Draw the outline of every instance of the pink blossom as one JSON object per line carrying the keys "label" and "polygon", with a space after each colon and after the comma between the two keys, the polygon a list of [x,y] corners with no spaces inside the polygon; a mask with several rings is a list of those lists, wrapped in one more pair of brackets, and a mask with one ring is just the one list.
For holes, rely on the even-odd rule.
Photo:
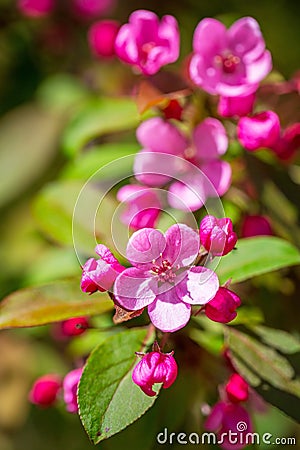
{"label": "pink blossom", "polygon": [[232,117],[236,116],[241,117],[246,115],[252,112],[255,100],[255,92],[247,95],[234,97],[227,97],[221,96],[219,100],[218,107],[218,114],[223,117]]}
{"label": "pink blossom", "polygon": [[278,140],[280,133],[280,120],[276,113],[272,111],[264,111],[256,114],[251,117],[242,117],[239,121],[237,127],[237,135],[238,139],[245,149],[250,151],[254,151],[264,147],[271,148]]}
{"label": "pink blossom", "polygon": [[284,161],[289,160],[295,155],[298,149],[300,149],[300,123],[295,123],[285,129],[282,136],[273,144],[272,149],[276,154],[278,158]]}
{"label": "pink blossom", "polygon": [[111,11],[115,5],[115,0],[72,0],[73,4],[74,12],[82,18],[87,19],[93,19],[103,15]]}
{"label": "pink blossom", "polygon": [[88,40],[90,48],[94,55],[101,58],[110,58],[115,55],[115,50],[114,48],[115,44],[115,40],[120,26],[118,21],[111,20],[104,20],[94,23],[90,28],[88,34]]}
{"label": "pink blossom", "polygon": [[200,240],[205,249],[209,252],[214,256],[223,256],[229,253],[235,247],[237,240],[237,236],[233,229],[232,222],[230,218],[221,218],[219,219],[211,215],[207,215],[202,220],[200,224]]}
{"label": "pink blossom", "polygon": [[54,0],[18,0],[18,7],[19,9],[24,15],[29,17],[36,18],[48,15],[54,8]]}
{"label": "pink blossom", "polygon": [[77,413],[78,411],[77,391],[79,382],[82,374],[83,368],[79,368],[69,372],[64,378],[63,383],[63,395],[66,406],[67,411],[71,413]]}
{"label": "pink blossom", "polygon": [[33,385],[29,394],[29,399],[31,403],[44,407],[48,407],[53,405],[56,401],[62,384],[61,379],[58,375],[54,374],[48,374],[43,376],[42,376],[35,381]]}
{"label": "pink blossom", "polygon": [[216,322],[227,323],[233,320],[237,315],[236,308],[240,306],[241,302],[240,298],[235,293],[228,289],[223,287],[220,287],[216,294],[214,298],[208,302],[205,306],[205,313],[208,318]]}
{"label": "pink blossom", "polygon": [[235,373],[231,375],[231,376],[225,387],[226,393],[228,397],[228,398],[231,402],[236,403],[247,401],[249,397],[249,386],[248,384],[243,377],[242,377],[237,373]]}
{"label": "pink blossom", "polygon": [[152,75],[158,72],[162,66],[177,61],[179,54],[179,33],[177,21],[173,16],[167,15],[163,17],[160,22],[156,14],[147,10],[136,10],[129,16],[129,22],[121,27],[117,36],[115,44],[115,50],[117,55],[122,61],[135,67],[145,75]]}
{"label": "pink blossom", "polygon": [[117,198],[120,202],[124,202],[127,206],[127,207],[121,217],[122,222],[128,225],[133,229],[136,230],[147,227],[153,228],[155,225],[160,213],[161,208],[162,208],[160,200],[156,190],[138,185],[128,185],[122,187],[117,194]]}
{"label": "pink blossom", "polygon": [[[220,401],[213,407],[204,425],[206,430],[216,432],[218,439],[223,441],[219,443],[220,447],[226,450],[239,450],[244,448],[247,444],[246,437],[247,433],[251,433],[253,428],[249,414],[242,406],[236,403]],[[234,437],[237,438],[237,443],[232,443],[233,437],[231,440],[229,434],[230,430],[232,432]],[[244,431],[239,424],[239,423],[243,423]]]}
{"label": "pink blossom", "polygon": [[152,352],[145,354],[135,367],[132,374],[132,378],[135,384],[137,384],[147,396],[155,396],[156,394],[152,388],[155,383],[163,383],[163,388],[169,388],[173,384],[176,379],[178,370],[176,362],[172,354],[166,354],[156,351],[152,351]]}
{"label": "pink blossom", "polygon": [[272,228],[270,222],[267,217],[259,215],[253,215],[251,216],[249,215],[244,218],[244,220],[242,224],[241,234],[244,238],[263,235],[273,235]]}
{"label": "pink blossom", "polygon": [[100,259],[96,260],[93,258],[88,259],[83,267],[83,271],[81,281],[81,288],[83,292],[93,293],[98,290],[103,292],[111,288],[118,274],[124,269],[106,246],[100,244],[96,246],[95,251],[100,257]]}
{"label": "pink blossom", "polygon": [[143,147],[136,156],[134,164],[134,172],[137,179],[144,184],[151,186],[162,186],[172,180],[178,179],[170,183],[168,200],[170,205],[175,208],[194,211],[202,207],[208,197],[222,195],[228,190],[231,180],[231,165],[219,158],[227,151],[228,141],[225,129],[219,120],[212,118],[208,118],[195,127],[191,141],[172,123],[156,117],[143,122],[137,129],[137,138]]}
{"label": "pink blossom", "polygon": [[206,18],[200,21],[194,33],[193,44],[193,48],[194,52],[191,60],[189,69],[191,78],[195,84],[211,94],[219,94],[226,97],[233,97],[243,95],[247,95],[257,89],[259,82],[272,70],[272,62],[270,52],[265,49],[265,43],[258,24],[254,18],[250,17],[245,17],[238,20],[227,30],[223,24],[216,19]]}
{"label": "pink blossom", "polygon": [[214,297],[219,287],[218,278],[212,270],[192,265],[199,254],[199,234],[184,224],[175,224],[168,229],[165,235],[156,229],[146,228],[135,232],[131,237],[128,243],[126,252],[127,258],[133,266],[120,273],[116,279],[114,286],[114,295],[117,303],[122,307],[131,311],[139,310],[148,306],[148,314],[155,327],[166,332],[173,332],[185,326],[189,320],[191,313],[191,304],[205,304]]}
{"label": "pink blossom", "polygon": [[85,317],[78,317],[74,318],[68,319],[62,322],[61,323],[61,331],[63,335],[68,337],[75,336],[82,334],[89,328],[89,324],[87,318]]}

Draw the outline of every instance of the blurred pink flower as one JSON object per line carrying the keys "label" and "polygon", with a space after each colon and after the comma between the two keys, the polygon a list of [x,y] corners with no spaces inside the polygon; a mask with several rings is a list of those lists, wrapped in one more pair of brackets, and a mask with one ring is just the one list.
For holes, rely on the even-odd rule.
{"label": "blurred pink flower", "polygon": [[83,267],[83,271],[81,281],[81,288],[83,292],[93,293],[98,290],[103,292],[111,288],[117,276],[121,271],[125,269],[124,267],[120,265],[118,261],[113,255],[107,247],[101,244],[98,244],[95,249],[95,251],[100,257],[100,259],[96,260],[93,258],[88,259]]}
{"label": "blurred pink flower", "polygon": [[238,20],[227,30],[224,24],[215,19],[210,18],[206,18],[200,21],[194,33],[193,44],[194,53],[191,59],[189,68],[190,76],[194,83],[211,94],[218,94],[227,97],[246,95],[256,90],[260,81],[271,71],[272,67],[271,53],[265,49],[265,43],[259,26],[255,19],[251,17],[245,17]]}
{"label": "blurred pink flower", "polygon": [[127,206],[120,219],[131,228],[135,230],[147,227],[152,228],[154,227],[158,218],[162,206],[156,190],[138,185],[128,185],[121,187],[117,194],[117,199],[121,202],[125,202]]}
{"label": "blurred pink flower", "polygon": [[230,378],[225,387],[226,393],[229,400],[234,403],[243,402],[248,400],[249,396],[249,386],[245,379],[238,374],[239,373],[235,373],[230,376]]}
{"label": "blurred pink flower", "polygon": [[286,128],[283,132],[281,137],[273,144],[272,149],[280,160],[289,160],[294,157],[296,153],[300,148],[300,123],[294,123]]}
{"label": "blurred pink flower", "polygon": [[176,379],[178,370],[176,362],[172,354],[164,354],[159,351],[152,351],[152,352],[145,354],[135,367],[132,374],[132,378],[135,384],[137,384],[147,396],[155,396],[156,394],[152,388],[155,383],[163,383],[163,388],[169,388],[173,384]]}
{"label": "blurred pink flower", "polygon": [[115,40],[120,26],[119,22],[112,20],[103,20],[95,23],[91,26],[88,32],[88,40],[90,48],[93,54],[98,57],[103,58],[110,58],[115,55]]}
{"label": "blurred pink flower", "polygon": [[259,215],[253,215],[251,216],[249,215],[244,218],[242,225],[241,232],[241,236],[245,238],[250,237],[264,235],[273,235],[272,228],[270,222],[267,217]]}
{"label": "blurred pink flower", "polygon": [[278,141],[280,134],[280,121],[278,115],[272,111],[265,111],[256,114],[250,117],[242,117],[239,121],[237,127],[237,135],[238,139],[245,149],[250,151],[254,151],[264,147],[271,148]]}
{"label": "blurred pink flower", "polygon": [[115,4],[115,0],[72,0],[73,4],[73,8],[75,13],[82,18],[87,19],[94,19],[105,14],[109,12],[114,8]]}
{"label": "blurred pink flower", "polygon": [[135,67],[145,75],[152,75],[158,72],[162,66],[177,61],[179,54],[179,33],[177,21],[173,16],[167,15],[163,17],[160,22],[156,14],[147,10],[136,10],[129,16],[129,22],[121,27],[117,36],[115,44],[115,50],[117,55],[122,61]]}
{"label": "blurred pink flower", "polygon": [[233,117],[237,116],[240,117],[244,116],[252,112],[255,100],[255,93],[250,93],[252,94],[242,96],[232,97],[227,97],[221,96],[219,100],[218,107],[218,114],[223,117]]}
{"label": "blurred pink flower", "polygon": [[71,413],[77,413],[78,411],[77,391],[79,382],[82,374],[83,368],[79,368],[69,372],[64,378],[63,383],[63,395],[66,406],[67,411]]}
{"label": "blurred pink flower", "polygon": [[214,256],[223,256],[227,254],[232,251],[236,244],[237,240],[237,235],[233,230],[233,226],[232,222],[230,218],[221,218],[219,219],[211,215],[206,215],[202,220],[200,224],[200,241],[204,248]]}
{"label": "blurred pink flower", "polygon": [[155,327],[166,332],[173,332],[185,326],[189,320],[191,313],[191,304],[205,304],[214,297],[219,287],[218,278],[212,270],[192,265],[197,257],[199,250],[199,234],[184,224],[175,224],[168,229],[165,235],[156,229],[146,228],[135,232],[131,237],[127,246],[127,258],[134,267],[126,269],[117,276],[114,286],[114,295],[117,303],[127,310],[134,311],[148,306],[148,314]]}
{"label": "blurred pink flower", "polygon": [[[205,422],[204,426],[206,430],[216,432],[218,439],[223,443],[219,442],[220,447],[226,450],[239,450],[244,448],[247,444],[246,437],[247,433],[251,433],[253,428],[249,414],[242,406],[237,403],[221,401],[215,404]],[[230,431],[232,434],[232,440],[230,437]],[[235,443],[231,443],[235,438]]]}
{"label": "blurred pink flower", "polygon": [[55,6],[54,0],[18,0],[17,4],[19,9],[24,15],[29,17],[36,18],[48,15],[54,8],[54,4]]}
{"label": "blurred pink flower", "polygon": [[61,379],[58,375],[54,374],[49,374],[42,376],[35,381],[33,385],[29,394],[29,399],[31,403],[38,405],[42,407],[48,407],[53,405],[56,401],[62,384]]}
{"label": "blurred pink flower", "polygon": [[[231,180],[231,165],[219,158],[227,151],[228,141],[225,129],[219,120],[212,118],[208,118],[195,127],[191,143],[174,124],[159,117],[155,117],[143,122],[137,129],[137,138],[143,147],[136,156],[134,164],[134,172],[137,179],[144,184],[151,186],[162,186],[175,178],[177,180],[170,183],[168,200],[170,205],[175,208],[194,211],[202,207],[208,197],[222,195],[228,190]],[[195,169],[191,171],[193,164]]]}
{"label": "blurred pink flower", "polygon": [[230,290],[226,288],[220,287],[216,294],[214,298],[208,302],[205,306],[205,313],[208,318],[216,322],[227,323],[233,320],[237,315],[236,308],[240,306],[241,302],[239,296]]}

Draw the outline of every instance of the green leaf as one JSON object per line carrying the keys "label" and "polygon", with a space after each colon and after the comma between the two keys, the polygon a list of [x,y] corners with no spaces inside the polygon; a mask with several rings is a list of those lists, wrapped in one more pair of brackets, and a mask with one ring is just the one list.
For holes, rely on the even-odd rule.
{"label": "green leaf", "polygon": [[52,114],[34,104],[28,104],[15,109],[3,117],[0,122],[0,177],[1,181],[0,190],[0,207],[5,205],[17,197],[23,194],[25,190],[31,186],[47,169],[52,162],[57,152],[57,146],[60,133],[63,125],[61,116]]}
{"label": "green leaf", "polygon": [[80,291],[79,280],[75,281],[70,281],[58,282],[38,287],[28,288],[17,291],[6,297],[0,304],[0,329],[36,326],[67,319],[72,317],[83,316],[87,316],[101,314],[113,309],[113,303],[107,293],[97,293],[91,297]]}
{"label": "green leaf", "polygon": [[237,245],[237,250],[234,250],[226,256],[222,257],[216,270],[222,284],[231,278],[233,283],[240,282],[261,274],[269,272],[290,266],[300,264],[300,254],[296,247],[284,240],[276,237],[256,237],[243,239],[239,239]]}
{"label": "green leaf", "polygon": [[[267,346],[258,341],[254,338],[235,329],[226,327],[226,341],[232,353],[233,362],[248,382],[255,387],[260,394],[270,402],[285,412],[292,417],[298,420],[300,419],[300,412],[299,408],[300,404],[300,377],[297,376],[293,367],[290,362],[273,348]],[[272,398],[271,392],[274,394]]]}
{"label": "green leaf", "polygon": [[102,98],[92,100],[83,107],[73,118],[65,130],[63,138],[63,149],[67,155],[74,155],[89,142],[97,137],[107,134],[114,133],[130,129],[136,126],[139,122],[139,117],[136,105],[132,98]]}
{"label": "green leaf", "polygon": [[95,444],[119,432],[138,419],[154,404],[156,397],[149,397],[144,394],[139,387],[134,384],[131,377],[134,364],[137,359],[134,353],[142,350],[146,343],[148,329],[132,329],[112,336],[94,350],[88,359],[81,378],[78,391],[79,411],[82,422],[91,440]]}
{"label": "green leaf", "polygon": [[63,172],[63,177],[69,179],[76,179],[87,180],[93,175],[93,180],[102,181],[106,179],[118,179],[133,175],[133,169],[134,155],[140,147],[137,143],[107,143],[100,146],[96,146],[89,150],[87,153],[79,154],[77,158],[70,161]]}
{"label": "green leaf", "polygon": [[283,330],[275,329],[260,325],[255,326],[247,327],[260,336],[264,343],[268,344],[273,347],[285,354],[292,354],[300,352],[300,339]]}
{"label": "green leaf", "polygon": [[74,247],[77,252],[82,252],[88,255],[93,255],[96,242],[101,241],[114,250],[114,244],[111,233],[111,224],[117,203],[110,193],[106,194],[98,187],[90,183],[86,185],[78,181],[69,180],[62,182],[52,183],[46,186],[38,195],[33,205],[33,213],[38,225],[43,232],[52,239],[59,243]]}

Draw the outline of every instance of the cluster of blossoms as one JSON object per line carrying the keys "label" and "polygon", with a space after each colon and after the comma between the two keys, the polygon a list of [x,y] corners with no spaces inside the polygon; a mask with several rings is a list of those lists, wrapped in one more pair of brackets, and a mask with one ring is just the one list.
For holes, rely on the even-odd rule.
{"label": "cluster of blossoms", "polygon": [[200,234],[186,225],[182,224],[175,224],[168,229],[165,234],[153,228],[144,228],[133,233],[127,245],[126,256],[132,267],[126,268],[120,265],[109,249],[102,245],[96,246],[96,252],[101,258],[97,260],[91,258],[84,264],[81,283],[81,287],[84,292],[92,293],[98,291],[111,290],[116,304],[129,311],[142,311],[146,306],[151,321],[155,327],[164,332],[173,332],[185,326],[189,320],[193,305],[210,305],[206,312],[207,316],[217,321],[225,323],[235,318],[235,310],[240,304],[239,298],[226,287],[220,287],[218,278],[213,270],[197,265],[202,255],[208,252],[212,257],[225,255],[233,249],[237,241],[237,237],[232,228],[231,220],[227,218],[219,219],[212,216],[205,216],[200,225]]}
{"label": "cluster of blossoms", "polygon": [[79,368],[71,371],[62,379],[61,377],[55,374],[47,374],[37,379],[34,383],[29,394],[29,398],[30,402],[41,407],[48,407],[52,406],[62,397],[68,412],[73,413],[78,413],[77,391],[83,368]]}

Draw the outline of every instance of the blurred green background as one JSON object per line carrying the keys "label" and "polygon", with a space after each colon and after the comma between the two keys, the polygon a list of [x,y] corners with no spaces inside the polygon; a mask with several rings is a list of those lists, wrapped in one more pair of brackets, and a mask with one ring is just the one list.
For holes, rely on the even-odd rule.
{"label": "blurred green background", "polygon": [[[12,0],[0,0],[0,225],[1,245],[0,298],[19,288],[79,274],[80,269],[71,245],[63,245],[64,239],[56,241],[48,230],[51,226],[51,214],[62,206],[54,202],[41,220],[41,211],[53,193],[49,192],[39,203],[35,198],[50,182],[66,179],[83,181],[94,161],[73,160],[63,149],[64,128],[72,117],[88,99],[107,95],[116,96],[130,93],[134,83],[130,69],[115,61],[95,61],[89,51],[86,36],[90,22],[81,21],[66,13],[71,2],[58,0],[59,10],[45,18],[34,20],[22,17]],[[85,351],[97,343],[99,336],[91,332],[85,341],[75,338],[75,344],[64,346],[53,342],[48,326],[35,329],[0,332],[0,450],[83,450],[92,448],[77,416],[70,415],[61,407],[41,411],[27,402],[27,393],[34,378],[46,372],[66,373],[74,363],[74,357],[81,359]],[[181,62],[192,50],[192,34],[197,23],[205,16],[217,17],[227,25],[246,14],[255,17],[260,24],[268,47],[273,54],[274,68],[287,80],[299,69],[300,53],[300,3],[293,0],[253,0],[249,2],[234,0],[222,0],[140,1],[120,1],[109,17],[125,22],[134,9],[150,9],[160,14],[173,14],[178,19],[181,33]],[[169,424],[171,431],[200,432],[203,419],[200,406],[204,402],[214,403],[217,398],[216,385],[224,381],[225,376],[219,360],[195,345],[188,353],[205,368],[204,373],[193,369],[186,375],[183,369],[175,386],[161,396],[154,408],[137,423],[121,434],[99,445],[103,449],[118,450],[129,445],[133,450],[161,448],[155,441],[156,433]],[[299,329],[298,308],[300,274],[298,268],[257,278],[252,286],[242,284],[241,290],[252,305],[261,307],[270,325],[286,329]],[[293,175],[296,184],[291,184],[291,178],[280,171],[270,184],[266,203],[274,201],[283,209],[286,221],[277,223],[277,231],[299,245],[299,168],[295,165]],[[273,407],[267,414],[256,419],[258,429],[279,436],[297,436],[300,443],[300,430],[292,421]],[[134,129],[123,134],[124,143],[134,142]],[[104,136],[101,144],[115,141]],[[277,187],[279,177],[282,188],[284,195]],[[216,373],[212,380],[205,373]],[[273,220],[277,221],[273,202]],[[282,308],[283,295],[285,299],[284,316]],[[299,119],[299,98],[296,108]],[[194,383],[185,382],[193,377]],[[182,446],[171,445],[174,450]]]}

